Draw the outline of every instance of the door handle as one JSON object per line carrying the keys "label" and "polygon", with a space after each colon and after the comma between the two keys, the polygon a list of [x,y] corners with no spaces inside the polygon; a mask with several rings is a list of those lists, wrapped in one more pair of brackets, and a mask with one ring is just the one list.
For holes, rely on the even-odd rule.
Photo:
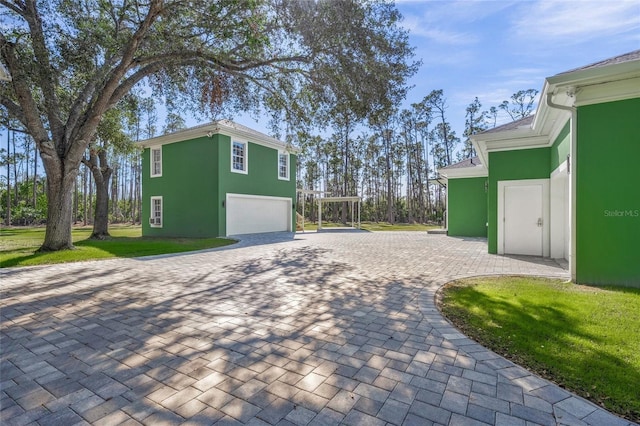
{"label": "door handle", "polygon": [[537,225],[538,227],[542,227],[543,226],[543,222],[542,218],[538,218]]}

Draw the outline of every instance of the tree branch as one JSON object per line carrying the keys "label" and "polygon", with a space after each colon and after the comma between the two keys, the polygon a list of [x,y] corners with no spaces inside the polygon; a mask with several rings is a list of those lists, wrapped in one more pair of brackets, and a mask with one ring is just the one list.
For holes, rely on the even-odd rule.
{"label": "tree branch", "polygon": [[[38,12],[35,0],[26,0],[24,4],[25,10],[24,18],[29,25],[34,55],[38,65],[39,85],[44,97],[45,107],[50,128],[55,141],[62,141],[62,137],[64,129],[62,121],[59,115],[61,111],[58,96],[55,90],[58,86],[56,77],[58,74],[53,68],[50,61],[49,54],[44,35],[41,18]],[[65,146],[57,147],[62,151]]]}
{"label": "tree branch", "polygon": [[109,76],[104,85],[93,97],[90,103],[91,107],[87,112],[79,126],[73,132],[73,138],[86,141],[83,143],[76,143],[68,147],[66,155],[72,158],[79,158],[86,147],[88,141],[95,131],[103,114],[110,106],[114,91],[117,90],[121,80],[131,67],[133,59],[138,48],[152,24],[164,10],[163,5],[163,0],[151,0],[149,8],[144,19],[123,50],[119,63],[109,74]]}
{"label": "tree branch", "polygon": [[69,116],[66,127],[66,136],[68,140],[73,136],[73,132],[77,130],[77,124],[82,114],[84,108],[88,103],[90,98],[94,95],[99,84],[104,81],[104,77],[108,74],[108,70],[115,64],[114,58],[111,58],[105,62],[101,68],[87,83],[75,100],[70,109]]}
{"label": "tree branch", "polygon": [[22,123],[24,124],[26,122],[26,118],[23,112],[21,107],[12,100],[4,95],[0,95],[0,104],[4,105],[8,109],[9,115],[14,117]]}
{"label": "tree branch", "polygon": [[10,3],[5,0],[0,0],[0,5],[2,5],[10,9],[17,14],[23,17],[24,17],[25,9],[26,7],[24,3],[21,3],[17,1],[13,2],[18,4],[18,6],[12,3]]}
{"label": "tree branch", "polygon": [[16,56],[15,45],[6,40],[4,34],[0,33],[0,53],[8,67],[12,77],[11,83],[19,103],[17,104],[7,97],[2,96],[2,104],[6,106],[8,110],[18,118],[33,137],[41,152],[49,156],[56,157],[54,147],[49,138],[49,135],[42,122],[37,105],[32,95],[31,88],[29,84],[22,68],[19,64],[19,60]]}
{"label": "tree branch", "polygon": [[232,72],[237,72],[242,73],[257,68],[274,65],[281,63],[309,63],[311,58],[303,55],[285,56],[259,60],[238,60],[224,61],[212,54],[208,54],[198,51],[183,51],[169,52],[164,54],[138,58],[135,60],[135,64],[144,66],[158,62],[173,65],[181,65],[186,61],[200,60],[210,65],[214,65],[220,69]]}

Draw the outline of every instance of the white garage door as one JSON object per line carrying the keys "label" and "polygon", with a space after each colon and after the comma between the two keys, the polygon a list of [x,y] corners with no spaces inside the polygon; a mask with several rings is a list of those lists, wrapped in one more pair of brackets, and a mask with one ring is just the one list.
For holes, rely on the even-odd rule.
{"label": "white garage door", "polygon": [[227,194],[226,201],[226,235],[234,235],[254,233],[285,231],[291,231],[291,215],[292,207],[290,198],[260,196],[239,194]]}

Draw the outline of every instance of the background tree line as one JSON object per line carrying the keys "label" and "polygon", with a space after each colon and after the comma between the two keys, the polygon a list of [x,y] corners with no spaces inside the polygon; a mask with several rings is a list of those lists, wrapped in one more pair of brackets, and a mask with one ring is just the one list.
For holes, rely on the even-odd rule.
{"label": "background tree line", "polygon": [[170,114],[209,119],[232,116],[239,112],[272,115],[274,123],[285,123],[287,128],[313,127],[332,111],[341,111],[358,119],[381,115],[406,94],[406,79],[415,73],[419,63],[414,61],[406,30],[398,24],[402,18],[393,3],[382,0],[355,1],[351,0],[253,0],[239,2],[235,0],[158,0],[124,2],[112,0],[0,0],[0,15],[5,25],[0,33],[0,103],[3,115],[17,122],[33,139],[46,174],[47,213],[45,239],[39,251],[73,249],[71,230],[80,166],[88,167],[95,186],[95,211],[92,238],[108,238],[109,188],[115,171],[108,154],[130,135],[121,123],[127,122],[128,105],[139,91],[166,102]]}
{"label": "background tree line", "polygon": [[[528,89],[515,92],[510,99],[485,110],[477,97],[466,107],[465,122],[462,137],[458,136],[448,118],[447,100],[442,90],[434,90],[417,103],[401,110],[394,110],[379,123],[371,124],[350,122],[350,132],[345,121],[335,120],[327,130],[328,138],[300,131],[295,137],[302,150],[298,164],[298,186],[302,189],[325,192],[334,196],[346,196],[359,195],[363,197],[361,220],[412,223],[441,222],[446,207],[445,188],[438,180],[437,170],[462,160],[477,157],[470,136],[497,126],[500,116],[510,120],[516,120],[531,115],[538,90]],[[348,204],[323,204],[323,217],[333,221],[347,223]],[[315,194],[307,194],[305,200],[306,220],[316,221],[318,215]],[[303,195],[299,195],[298,209],[300,214]]]}
{"label": "background tree line", "polygon": [[[532,112],[536,91],[530,89],[515,93],[510,100],[484,110],[477,97],[467,107],[463,137],[459,139],[448,120],[446,99],[442,90],[434,90],[421,101],[391,115],[383,127],[367,126],[335,118],[326,137],[300,132],[294,136],[302,149],[298,164],[298,187],[328,192],[336,196],[359,195],[363,197],[362,220],[413,223],[441,222],[446,204],[444,189],[437,181],[437,169],[476,155],[468,137],[474,134],[496,126],[498,113],[502,112],[512,119],[523,118]],[[106,180],[107,218],[108,223],[141,223],[141,151],[133,142],[157,136],[158,116],[154,100],[138,96],[128,96],[122,108],[109,112],[103,120],[95,141],[86,151],[81,170],[76,179],[73,198],[73,224],[94,225],[99,188]],[[35,144],[30,136],[16,127],[20,123],[9,123],[5,147],[0,148],[0,163],[6,168],[0,188],[0,215],[5,225],[32,225],[46,223],[47,198],[45,188],[46,182]],[[324,218],[346,223],[348,218],[347,204],[326,204]],[[185,127],[185,120],[178,112],[169,112],[160,133],[170,133]],[[310,194],[306,198],[306,220],[317,220],[317,206],[313,203],[315,196]],[[297,207],[301,214],[301,201]]]}
{"label": "background tree line", "polygon": [[[148,99],[162,100],[167,108],[167,132],[184,126],[183,116],[209,120],[241,112],[272,117],[273,134],[320,153],[316,159],[303,159],[304,164],[315,162],[321,177],[309,177],[313,186],[321,184],[339,196],[359,189],[370,196],[371,217],[381,217],[384,209],[387,220],[425,220],[435,206],[427,178],[435,166],[452,163],[458,139],[445,117],[446,103],[441,91],[432,92],[421,107],[412,107],[408,115],[395,110],[409,91],[405,81],[419,69],[406,31],[399,24],[402,17],[392,3],[381,0],[356,1],[350,0],[296,0],[208,1],[152,0],[146,2],[35,0],[0,0],[0,15],[7,24],[0,34],[0,115],[6,125],[27,133],[35,148],[22,151],[39,155],[44,172],[36,171],[27,178],[16,148],[7,147],[5,159],[8,175],[5,190],[8,222],[10,208],[46,208],[46,232],[41,251],[72,249],[71,226],[74,220],[88,221],[93,211],[93,238],[108,238],[108,220],[140,220],[140,160],[130,142],[156,134]],[[34,198],[20,197],[22,182],[33,182]],[[312,134],[334,135],[314,147]],[[38,203],[38,187],[46,193],[46,207]],[[401,194],[406,186],[409,194],[404,201]],[[45,185],[38,185],[39,176],[45,176]]]}

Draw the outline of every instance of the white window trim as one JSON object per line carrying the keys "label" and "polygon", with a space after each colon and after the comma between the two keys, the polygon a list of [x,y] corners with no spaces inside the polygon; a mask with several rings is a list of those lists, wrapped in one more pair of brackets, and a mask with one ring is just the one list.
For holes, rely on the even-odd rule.
{"label": "white window trim", "polygon": [[[247,141],[231,140],[231,145],[230,166],[231,172],[235,173],[244,174],[248,174],[248,148],[249,144]],[[234,146],[234,143],[243,144],[244,146],[244,170],[239,170],[234,168],[234,154],[233,150]]]}
{"label": "white window trim", "polygon": [[[163,196],[151,196],[150,199],[150,213],[149,224],[151,228],[163,228]],[[159,199],[160,203],[160,212],[159,223],[156,223],[154,215],[155,211],[154,210],[154,201]]]}
{"label": "white window trim", "polygon": [[[290,156],[288,152],[286,151],[279,150],[278,152],[277,161],[277,171],[278,179],[281,180],[289,181],[290,179]],[[284,176],[284,177],[280,175],[280,155],[284,155],[286,159],[286,176]]]}
{"label": "white window trim", "polygon": [[[163,164],[162,163],[162,146],[155,148],[150,148],[150,177],[161,177],[162,175]],[[158,151],[160,153],[159,158],[160,169],[160,173],[156,174],[154,174],[154,151]]]}

